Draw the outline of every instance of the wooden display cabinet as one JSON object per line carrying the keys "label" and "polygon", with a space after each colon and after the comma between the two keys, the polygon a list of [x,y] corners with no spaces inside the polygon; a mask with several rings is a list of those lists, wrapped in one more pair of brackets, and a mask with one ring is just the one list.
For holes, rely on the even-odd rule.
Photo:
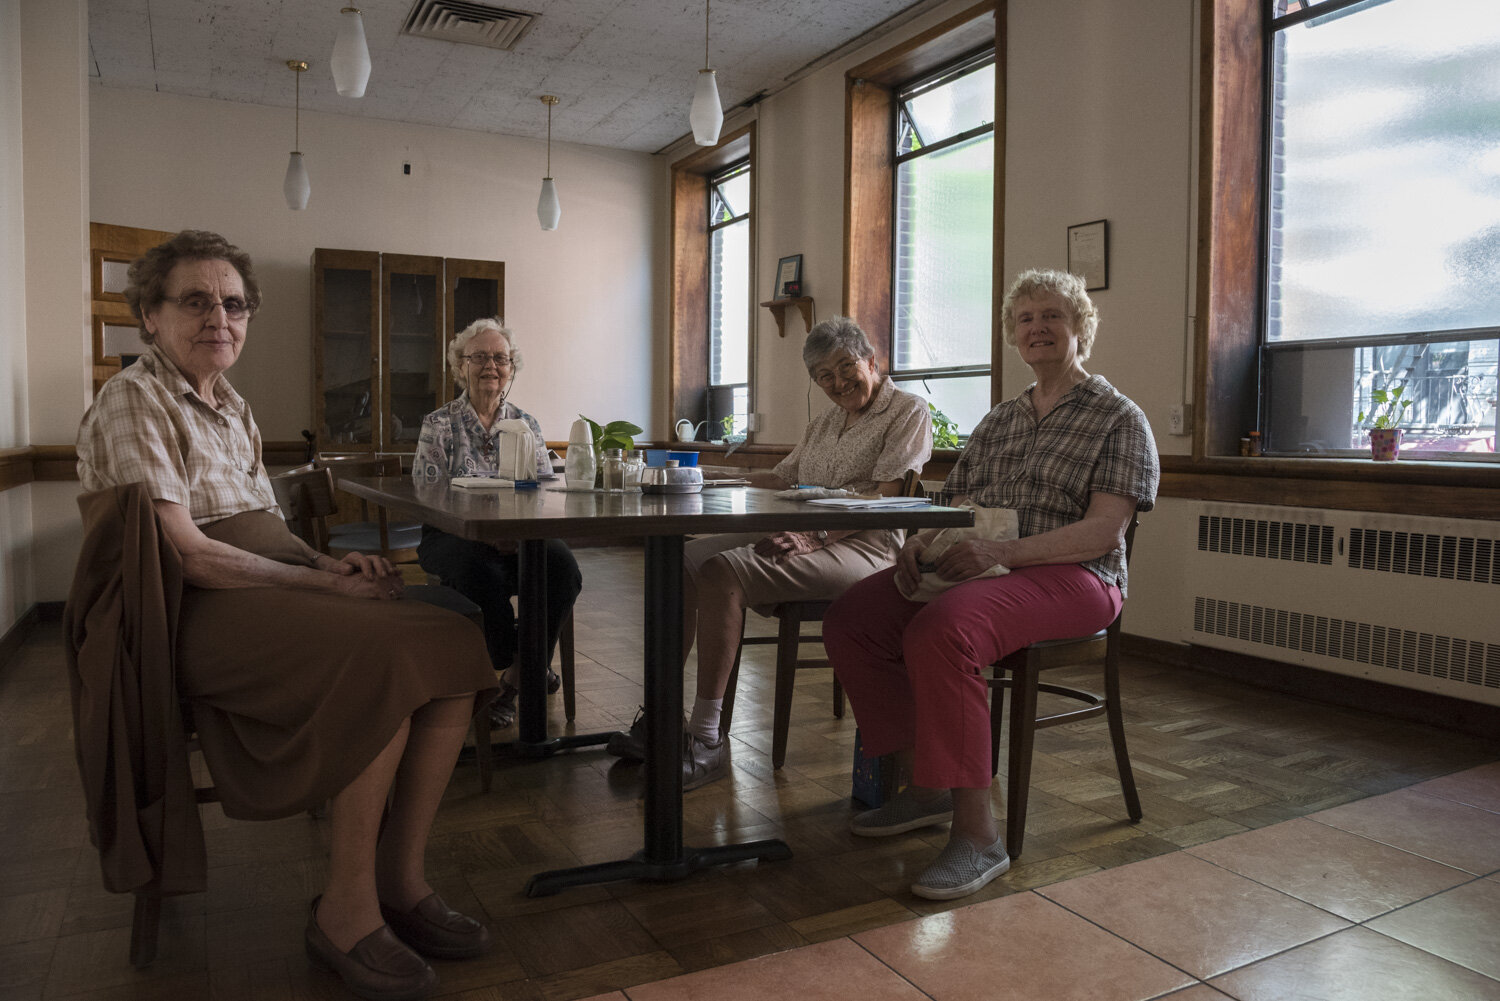
{"label": "wooden display cabinet", "polygon": [[477,318],[504,315],[504,263],[498,262],[319,248],[314,252],[314,418],[320,452],[413,452],[424,416],[456,396],[445,352],[454,335]]}

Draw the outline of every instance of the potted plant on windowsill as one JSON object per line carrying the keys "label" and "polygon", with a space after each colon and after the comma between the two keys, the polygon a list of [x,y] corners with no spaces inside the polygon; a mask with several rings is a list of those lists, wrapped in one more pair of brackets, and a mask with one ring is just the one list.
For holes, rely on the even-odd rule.
{"label": "potted plant on windowsill", "polygon": [[1395,461],[1398,457],[1404,431],[1400,425],[1413,401],[1405,396],[1405,386],[1399,385],[1392,389],[1374,389],[1371,394],[1371,410],[1367,413],[1362,411],[1358,417],[1359,422],[1368,429],[1372,455],[1374,461]]}

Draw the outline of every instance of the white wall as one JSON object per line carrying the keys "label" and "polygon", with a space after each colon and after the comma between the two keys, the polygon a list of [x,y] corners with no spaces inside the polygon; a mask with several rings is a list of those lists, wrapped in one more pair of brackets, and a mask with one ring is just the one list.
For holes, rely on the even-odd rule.
{"label": "white wall", "polygon": [[[1109,221],[1109,288],[1091,294],[1102,316],[1089,370],[1104,376],[1146,411],[1162,453],[1190,454],[1190,438],[1166,435],[1168,408],[1184,399],[1189,277],[1192,124],[1191,84],[1197,63],[1192,21],[1196,0],[1162,0],[1147,4],[1122,4],[1109,0],[1009,0],[1005,268],[1008,278],[1031,266],[1066,268],[1066,227],[1103,218]],[[1031,381],[1029,371],[1011,354],[1004,369],[1005,396],[1015,395]]]}
{"label": "white wall", "polygon": [[323,114],[302,114],[301,143],[313,187],[309,206],[299,213],[287,209],[280,190],[294,125],[289,110],[93,86],[91,96],[91,219],[98,222],[167,230],[202,228],[220,232],[252,255],[266,297],[230,379],[250,402],[267,440],[300,440],[300,429],[311,427],[311,256],[317,247],[498,260],[506,262],[506,318],[527,356],[512,399],[539,419],[546,437],[564,439],[579,410],[600,420],[629,419],[650,429],[652,385],[654,166],[649,155],[553,143],[552,167],[564,213],[558,231],[541,232],[534,212],[546,161],[544,145],[531,140]]}
{"label": "white wall", "polygon": [[[28,444],[29,398],[26,379],[27,349],[25,333],[25,252],[23,198],[22,78],[19,0],[0,0],[0,449],[16,448]],[[33,602],[30,578],[31,491],[29,485],[0,492],[0,635],[13,626]]]}

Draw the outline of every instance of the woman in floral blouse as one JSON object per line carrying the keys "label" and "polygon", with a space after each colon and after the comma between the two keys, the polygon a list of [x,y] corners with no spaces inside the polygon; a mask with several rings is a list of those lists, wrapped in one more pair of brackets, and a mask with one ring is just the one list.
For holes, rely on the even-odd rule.
{"label": "woman in floral blouse", "polygon": [[[536,441],[536,474],[550,473],[544,438],[536,420],[506,399],[523,362],[512,332],[494,318],[476,320],[455,337],[448,349],[449,366],[463,394],[424,418],[413,466],[413,478],[420,484],[446,478],[497,473],[500,452],[501,420],[521,420],[530,426]],[[518,555],[513,544],[491,544],[457,537],[424,524],[418,554],[420,565],[481,607],[488,650],[494,668],[501,673],[501,696],[490,706],[491,722],[497,729],[513,724],[517,692],[515,615],[509,599],[519,591]],[[581,588],[581,572],[567,545],[558,540],[547,540],[546,555],[548,653],[549,662],[560,631]],[[548,669],[548,693],[558,690],[558,677]]]}

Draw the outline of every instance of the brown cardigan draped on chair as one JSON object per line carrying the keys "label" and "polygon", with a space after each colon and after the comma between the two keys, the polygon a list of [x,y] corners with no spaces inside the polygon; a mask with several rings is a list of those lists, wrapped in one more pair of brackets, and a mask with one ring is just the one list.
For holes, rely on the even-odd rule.
{"label": "brown cardigan draped on chair", "polygon": [[85,794],[90,837],[99,852],[104,886],[115,893],[148,890],[159,895],[201,892],[206,886],[206,854],[175,678],[177,625],[183,583],[181,557],[162,531],[151,499],[141,484],[130,484],[80,496],[78,502],[83,518],[84,542],[64,613],[64,627],[74,719],[75,750]]}

